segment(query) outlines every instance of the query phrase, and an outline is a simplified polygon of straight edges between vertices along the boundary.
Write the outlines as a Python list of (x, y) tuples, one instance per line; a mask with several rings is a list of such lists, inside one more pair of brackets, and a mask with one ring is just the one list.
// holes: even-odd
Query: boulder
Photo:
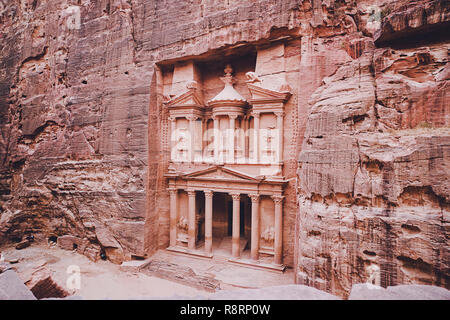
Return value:
[(98, 223), (95, 228), (95, 233), (96, 231), (97, 238), (103, 248), (104, 248), (107, 259), (116, 264), (121, 264), (124, 259), (124, 253), (122, 248), (119, 242), (117, 241), (109, 230)]
[(25, 240), (21, 241), (21, 242), (17, 244), (15, 248), (18, 250), (20, 250), (30, 246), (31, 245), (31, 241), (27, 240)]
[(220, 291), (210, 296), (209, 299), (216, 300), (340, 300), (340, 298), (329, 293), (319, 290), (315, 288), (303, 285), (284, 285), (282, 286), (275, 286), (257, 289), (249, 289), (227, 290)]
[(349, 300), (450, 300), (450, 291), (444, 288), (427, 285), (403, 285), (391, 286), (384, 288), (370, 284), (365, 283), (363, 284), (357, 284), (353, 285), (349, 298)]
[(57, 242), (58, 246), (65, 250), (69, 250), (71, 251), (75, 250), (80, 253), (83, 253), (88, 243), (88, 241), (75, 236), (69, 235), (65, 235), (58, 237)]
[(44, 266), (39, 268), (35, 271), (33, 273), (30, 280), (26, 282), (27, 287), (29, 288), (36, 298), (40, 299), (47, 298), (63, 298), (69, 296), (68, 292), (55, 282), (51, 275), (51, 271)]
[(22, 281), (18, 276), (14, 270), (8, 270), (0, 274), (0, 300), (36, 300), (36, 298), (33, 294)]

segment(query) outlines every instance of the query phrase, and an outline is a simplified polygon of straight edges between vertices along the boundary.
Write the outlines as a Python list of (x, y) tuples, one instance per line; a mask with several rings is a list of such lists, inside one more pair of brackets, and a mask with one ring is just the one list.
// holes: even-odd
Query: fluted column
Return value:
[(196, 202), (196, 192), (191, 190), (191, 191), (186, 192), (188, 193), (188, 210), (189, 208), (188, 217), (188, 248), (191, 249), (195, 249), (195, 245), (196, 239), (195, 235), (196, 233)]
[(240, 253), (240, 194), (238, 193), (229, 193), (232, 197), (233, 203), (233, 211), (232, 232), (232, 257), (237, 258), (239, 257)]
[(212, 220), (213, 198), (213, 192), (209, 190), (205, 190), (207, 191), (204, 191), (205, 197), (205, 253), (209, 255), (210, 254), (212, 253)]
[(260, 158), (259, 151), (259, 128), (260, 114), (258, 113), (253, 113), (254, 121), (254, 149), (254, 159), (256, 163), (259, 163), (259, 156)]
[(219, 162), (219, 148), (220, 134), (219, 123), (219, 119), (217, 116), (213, 116), (214, 126), (214, 130), (213, 128), (214, 134), (214, 159), (216, 163)]
[(176, 246), (177, 236), (177, 226), (176, 228), (177, 222), (177, 189), (173, 188), (169, 188), (168, 191), (169, 191), (170, 199), (170, 224), (169, 222), (170, 228), (170, 245), (171, 247)]
[(274, 263), (280, 265), (282, 262), (282, 215), (283, 217), (282, 210), (282, 203), (284, 196), (273, 195), (272, 198), (274, 202), (275, 206), (275, 229), (274, 250), (275, 252)]
[(244, 153), (245, 163), (248, 163), (249, 153), (248, 137), (249, 123), (249, 117), (247, 116), (245, 116), (244, 120), (243, 118), (244, 128), (244, 145), (243, 143)]
[(205, 139), (205, 134), (207, 127), (207, 118), (202, 118), (201, 123), (201, 134), (200, 138), (201, 152), (201, 161), (202, 163), (205, 159), (206, 143), (207, 139)]
[(284, 112), (276, 112), (275, 114), (277, 118), (278, 139), (278, 153), (277, 151), (278, 157), (278, 161), (280, 164), (283, 160), (283, 144), (284, 128), (283, 124)]
[(235, 121), (237, 117), (236, 115), (229, 115), (229, 131), (228, 138), (229, 142), (228, 147), (228, 162), (230, 163), (234, 163), (235, 155)]
[(251, 259), (256, 260), (258, 260), (259, 256), (259, 252), (260, 226), (259, 220), (260, 221), (259, 207), (260, 197), (258, 194), (250, 194), (249, 196), (251, 199), (252, 204), (251, 225)]

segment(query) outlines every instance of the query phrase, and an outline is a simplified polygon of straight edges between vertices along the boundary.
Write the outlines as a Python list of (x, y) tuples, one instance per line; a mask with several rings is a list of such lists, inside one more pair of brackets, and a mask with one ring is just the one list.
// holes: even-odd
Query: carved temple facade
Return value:
[[(258, 67), (267, 54), (267, 50), (258, 52), (256, 68), (242, 71), (237, 86), (232, 60), (222, 66), (223, 73), (208, 77), (208, 68), (201, 68), (192, 60), (175, 63), (168, 76), (164, 77), (164, 104), (167, 112), (170, 159), (166, 175), (170, 203), (169, 250), (206, 257), (226, 256), (229, 261), (283, 270), (283, 224), (284, 190), (288, 182), (283, 175), (285, 141), (284, 136), (285, 105), (292, 96), (291, 89), (286, 80), (284, 71), (267, 76), (263, 75), (264, 68)], [(277, 67), (284, 68), (284, 61), (274, 59)], [(212, 92), (216, 94), (212, 97), (206, 98)]]

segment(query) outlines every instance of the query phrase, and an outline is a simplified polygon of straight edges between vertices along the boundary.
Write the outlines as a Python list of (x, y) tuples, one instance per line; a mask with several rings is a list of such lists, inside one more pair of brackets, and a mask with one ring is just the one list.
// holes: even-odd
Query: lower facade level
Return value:
[(216, 166), (208, 169), (187, 174), (168, 174), (170, 201), (170, 241), (169, 250), (207, 257), (222, 256), (233, 262), (261, 266), (270, 266), (276, 269), (283, 269), (283, 200), (282, 187), (285, 182), (281, 180), (269, 180), (265, 178), (256, 178), (222, 166)]

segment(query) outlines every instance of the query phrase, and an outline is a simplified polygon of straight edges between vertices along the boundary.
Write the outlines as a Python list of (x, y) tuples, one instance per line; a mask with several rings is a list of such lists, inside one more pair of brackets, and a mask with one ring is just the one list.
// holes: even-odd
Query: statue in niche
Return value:
[(265, 147), (263, 150), (263, 151), (268, 158), (272, 157), (275, 153), (273, 149), (273, 141), (275, 137), (274, 133), (275, 129), (275, 127), (274, 126), (270, 126), (265, 132), (263, 138), (265, 142)]
[(186, 217), (182, 216), (182, 218), (181, 216), (177, 223), (177, 227), (181, 230), (185, 232), (189, 231), (188, 230), (188, 219)]
[(272, 226), (268, 226), (261, 234), (261, 238), (263, 241), (262, 247), (273, 247), (274, 237), (275, 236), (274, 227)]
[(178, 159), (185, 159), (187, 156), (187, 150), (188, 152), (187, 143), (187, 129), (185, 128), (181, 128), (180, 130), (179, 128), (179, 133), (177, 143), (177, 151)]

